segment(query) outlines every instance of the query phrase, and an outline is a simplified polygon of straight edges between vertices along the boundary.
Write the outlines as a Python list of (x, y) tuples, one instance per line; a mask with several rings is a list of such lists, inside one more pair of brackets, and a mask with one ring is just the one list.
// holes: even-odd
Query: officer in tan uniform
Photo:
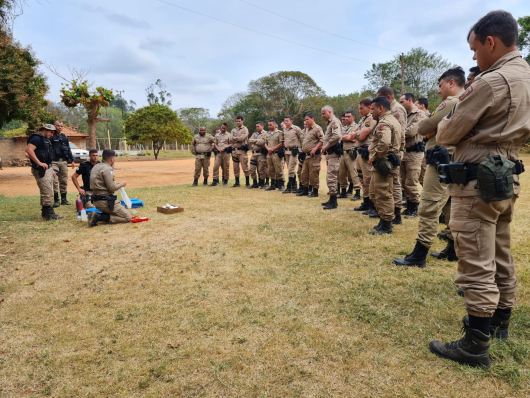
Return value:
[[(416, 100), (415, 104), (418, 108), (419, 110), (424, 112), (425, 116), (426, 117), (430, 117), (431, 113), (428, 109), (428, 104), (429, 106), (428, 99), (423, 97)], [(426, 171), (426, 160), (425, 155), (422, 162), (422, 163), (420, 175), (419, 179), (419, 183), (423, 186), (425, 173)], [(425, 139), (424, 137), (424, 141), (425, 143)]]
[(92, 170), (90, 178), (90, 185), (93, 192), (92, 198), (92, 202), (97, 209), (103, 212), (102, 214), (94, 212), (89, 213), (89, 217), (88, 222), (90, 227), (96, 226), (101, 221), (112, 224), (123, 223), (127, 223), (131, 222), (131, 216), (127, 210), (121, 204), (113, 193), (126, 185), (125, 181), (117, 183), (115, 181), (113, 168), (116, 158), (116, 154), (114, 150), (105, 149), (102, 154), (102, 162), (95, 165)]
[(196, 134), (193, 139), (191, 145), (191, 151), (195, 156), (195, 169), (193, 186), (198, 186), (198, 179), (200, 178), (201, 170), (203, 170), (203, 174), (204, 180), (203, 185), (208, 185), (207, 180), (208, 180), (211, 155), (214, 147), (213, 145), (215, 138), (211, 135), (206, 133), (206, 127), (200, 127), (199, 134)]
[(217, 133), (214, 140), (214, 151), (216, 154), (213, 171), (213, 180), (211, 186), (217, 186), (219, 183), (219, 168), (222, 167), (223, 177), (223, 186), (227, 186), (228, 181), (229, 177), (229, 173), (230, 157), (233, 149), (230, 140), (230, 134), (227, 133), (228, 127), (228, 123), (223, 123), (221, 127), (221, 131)]
[[(508, 328), (511, 312), (516, 303), (517, 280), (515, 274), (514, 259), (510, 252), (510, 225), (513, 215), (515, 202), (520, 190), (518, 173), (523, 171), (522, 165), (518, 159), (519, 149), (530, 137), (530, 67), (517, 50), (518, 24), (511, 14), (505, 11), (492, 11), (472, 26), (467, 40), (482, 72), (461, 96), (453, 112), (438, 125), (438, 142), (443, 145), (456, 145), (453, 162), (443, 174), (449, 173), (452, 182), (449, 186), (452, 202), (450, 227), (455, 237), (459, 260), (455, 283), (465, 289), (465, 308), (468, 314), (464, 319), (465, 336), (461, 340), (446, 344), (436, 341), (430, 342), (430, 348), (436, 355), (461, 363), (477, 366), (490, 367), (489, 346), (491, 337), (508, 338)], [(466, 169), (460, 167), (461, 162), (466, 164)]]
[(269, 132), (267, 133), (266, 138), (265, 148), (268, 152), (268, 164), (267, 166), (270, 180), (271, 180), (269, 188), (265, 189), (268, 191), (274, 190), (277, 188), (281, 191), (284, 186), (283, 160), (284, 154), (284, 135), (282, 131), (277, 129), (277, 125), (275, 120), (271, 119), (268, 123)]
[[(267, 172), (267, 151), (265, 148), (266, 131), (264, 129), (264, 124), (261, 120), (256, 123), (256, 130), (250, 138), (249, 143), (252, 154), (250, 161), (250, 173), (254, 183), (248, 188), (259, 188), (264, 186)], [(259, 176), (259, 182), (257, 181)]]
[(339, 169), (339, 183), (341, 188), (341, 192), (338, 198), (347, 198), (348, 176), (350, 176), (350, 180), (356, 192), (352, 200), (360, 200), (360, 196), (361, 184), (358, 173), (357, 160), (358, 155), (356, 145), (356, 141), (353, 133), (358, 130), (358, 125), (354, 123), (354, 116), (353, 111), (347, 111), (344, 115), (344, 119), (345, 123), (342, 129), (343, 155), (341, 158)]
[[(420, 135), (428, 138), (426, 146), (427, 168), (418, 213), (419, 217), (417, 241), (412, 253), (403, 258), (397, 258), (393, 260), (394, 264), (402, 266), (413, 266), (422, 268), (426, 267), (426, 257), (430, 248), (433, 244), (438, 230), (439, 217), (449, 198), (446, 185), (440, 182), (436, 164), (447, 163), (450, 159), (451, 148), (445, 148), (437, 143), (437, 130), (439, 122), (447, 115), (458, 101), (458, 97), (462, 94), (465, 81), (465, 74), (461, 66), (447, 70), (439, 79), (439, 93), (443, 100), (431, 116), (414, 125), (413, 131), (417, 130)], [(457, 261), (452, 234), (447, 230), (448, 245), (441, 253), (430, 253), (434, 258)], [(451, 215), (447, 212), (445, 216), (448, 223)]]
[(293, 193), (298, 194), (303, 192), (303, 187), (301, 183), (301, 175), (306, 155), (302, 150), (302, 144), (305, 136), (307, 132), (307, 123), (305, 119), (303, 123), (304, 127), (301, 131), (300, 140), (300, 149), (298, 155), (298, 161), (297, 174), (299, 183), (298, 188), (295, 192), (294, 190)]
[(298, 162), (298, 155), (301, 145), (301, 129), (297, 126), (293, 125), (293, 120), (292, 116), (286, 116), (284, 120), (285, 128), (283, 131), (284, 135), (285, 157), (285, 163), (288, 169), (288, 174), (289, 180), (286, 188), (284, 194), (293, 192), (297, 190), (296, 175), (295, 173)]
[(369, 234), (376, 235), (388, 234), (392, 233), (392, 221), (394, 217), (394, 208), (393, 183), (395, 179), (394, 175), (399, 173), (399, 150), (401, 143), (400, 139), (401, 135), (401, 124), (392, 116), (390, 102), (386, 97), (380, 96), (373, 100), (371, 105), (372, 117), (377, 121), (369, 150), (370, 155), (369, 162), (373, 167), (370, 188), (371, 194), (374, 198), (374, 203), (380, 218), (379, 224)]
[[(302, 151), (305, 155), (301, 176), (302, 191), (296, 195), (299, 196), (318, 197), (319, 183), (319, 175), (321, 167), (321, 149), (323, 145), (324, 134), (322, 129), (319, 125), (315, 123), (315, 115), (310, 112), (305, 115), (305, 124), (306, 128), (303, 136), (302, 147)], [(309, 187), (313, 187), (310, 193)]]
[[(407, 112), (399, 102), (395, 98), (393, 89), (387, 85), (378, 90), (377, 96), (383, 96), (389, 99), (391, 106), (391, 113), (401, 126), (401, 130), (400, 132), (401, 136), (399, 153), (400, 159), (402, 159), (405, 151), (405, 134), (407, 119)], [(400, 179), (400, 173), (396, 174), (393, 174), (394, 181), (393, 182), (393, 187), (394, 193), (393, 193), (395, 209), (394, 210), (394, 218), (392, 222), (394, 224), (402, 224), (401, 215), (403, 192)]]
[[(68, 173), (68, 163), (71, 163), (72, 170), (75, 166), (75, 160), (72, 154), (68, 138), (62, 131), (64, 126), (60, 120), (55, 120), (54, 125), (55, 129), (54, 133), (50, 139), (50, 141), (54, 150), (54, 159), (52, 166), (57, 176), (57, 177), (54, 181), (54, 203), (53, 207), (58, 207), (61, 205), (72, 205), (67, 199)], [(59, 191), (61, 196), (61, 201), (59, 201)]]
[(237, 116), (236, 121), (237, 127), (232, 130), (231, 133), (230, 142), (233, 146), (232, 158), (233, 162), (235, 180), (235, 184), (231, 187), (240, 187), (240, 165), (243, 170), (246, 180), (246, 188), (250, 187), (248, 163), (248, 157), (247, 153), (249, 149), (248, 140), (249, 133), (247, 128), (243, 124), (244, 120), (242, 116)]
[(322, 117), (327, 123), (327, 127), (323, 142), (322, 151), (326, 156), (327, 172), (326, 181), (329, 191), (330, 199), (326, 202), (322, 203), (324, 210), (334, 209), (338, 207), (337, 198), (337, 189), (339, 168), (343, 152), (341, 139), (342, 137), (342, 126), (340, 121), (335, 117), (332, 106), (326, 105), (321, 110)]
[(407, 209), (402, 213), (408, 218), (414, 218), (418, 216), (418, 208), (420, 199), (419, 184), (419, 178), (421, 171), (421, 167), (424, 156), (425, 145), (422, 137), (413, 126), (425, 118), (425, 114), (414, 105), (415, 99), (413, 93), (405, 93), (400, 99), (400, 104), (404, 107), (407, 112), (407, 126), (405, 131), (406, 145), (400, 169), (402, 186), (404, 187), (407, 200)]

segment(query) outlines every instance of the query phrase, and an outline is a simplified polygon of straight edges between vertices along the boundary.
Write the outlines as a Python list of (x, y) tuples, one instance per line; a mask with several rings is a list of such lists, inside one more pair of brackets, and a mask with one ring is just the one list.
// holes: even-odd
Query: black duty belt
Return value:
[[(458, 184), (465, 184), (478, 179), (478, 170), (479, 164), (473, 163), (451, 163), (447, 164), (440, 164), (437, 166), (437, 170), (440, 174), (439, 179), (441, 183), (447, 184), (456, 183), (452, 181), (456, 179), (459, 180)], [(517, 175), (522, 174), (525, 170), (523, 162), (519, 160), (514, 161), (515, 165), (512, 169), (512, 174)], [(465, 172), (465, 179), (463, 178)]]
[(117, 200), (117, 196), (115, 195), (91, 195), (92, 200), (95, 201), (102, 201)]
[(261, 150), (253, 150), (252, 153), (255, 154), (260, 154), (261, 152)]

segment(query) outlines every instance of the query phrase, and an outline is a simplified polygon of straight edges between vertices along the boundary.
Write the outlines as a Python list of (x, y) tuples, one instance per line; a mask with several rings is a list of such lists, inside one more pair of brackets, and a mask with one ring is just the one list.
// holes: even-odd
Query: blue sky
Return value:
[[(299, 70), (311, 76), (328, 95), (347, 94), (361, 89), (365, 84), (363, 76), (373, 63), (389, 61), (395, 52), (367, 46), (327, 34), (307, 27), (312, 26), (374, 46), (404, 52), (420, 46), (468, 69), (474, 65), (465, 38), (470, 27), (487, 12), (499, 8), (499, 2), (486, 0), (430, 2), (380, 1), (376, 2), (344, 0), (315, 1), (311, 0), (249, 0), (245, 1), (302, 22), (308, 26), (289, 21), (251, 6), (240, 0), (164, 0), (170, 3), (297, 43), (358, 59), (363, 62), (328, 54), (281, 41), (206, 18), (154, 0), (40, 0), (29, 0), (24, 12), (15, 22), (14, 35), (22, 44), (31, 45), (40, 60), (53, 63), (68, 77), (68, 67), (91, 69), (89, 80), (108, 88), (125, 91), (125, 98), (134, 100), (139, 106), (147, 105), (145, 89), (160, 77), (173, 97), (173, 108), (192, 107), (208, 108), (212, 116), (216, 115), (225, 99), (233, 93), (245, 90), (249, 81), (279, 71)], [(502, 4), (503, 9), (510, 11), (516, 18), (530, 14), (527, 0), (504, 0)], [(49, 79), (50, 90), (49, 99), (58, 102), (61, 80), (44, 69)]]

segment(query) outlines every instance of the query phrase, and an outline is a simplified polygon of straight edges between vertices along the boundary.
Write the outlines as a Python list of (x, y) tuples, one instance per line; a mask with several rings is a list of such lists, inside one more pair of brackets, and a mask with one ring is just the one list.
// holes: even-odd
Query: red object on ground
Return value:
[(150, 219), (147, 217), (139, 217), (135, 216), (134, 218), (133, 216), (131, 222), (134, 223), (142, 222), (147, 221)]
[(77, 195), (77, 198), (75, 204), (76, 202), (76, 207), (77, 211), (81, 211), (83, 208), (83, 204), (79, 197), (79, 195)]

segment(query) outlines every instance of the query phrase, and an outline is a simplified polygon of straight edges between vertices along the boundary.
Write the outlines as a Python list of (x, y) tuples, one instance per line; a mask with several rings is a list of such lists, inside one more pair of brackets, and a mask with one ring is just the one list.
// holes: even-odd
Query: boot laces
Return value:
[(446, 347), (450, 350), (454, 350), (462, 348), (464, 348), (464, 346), (470, 338), (469, 333), (465, 326), (462, 326), (460, 333), (464, 333), (464, 337), (459, 340), (453, 342), (447, 343)]

